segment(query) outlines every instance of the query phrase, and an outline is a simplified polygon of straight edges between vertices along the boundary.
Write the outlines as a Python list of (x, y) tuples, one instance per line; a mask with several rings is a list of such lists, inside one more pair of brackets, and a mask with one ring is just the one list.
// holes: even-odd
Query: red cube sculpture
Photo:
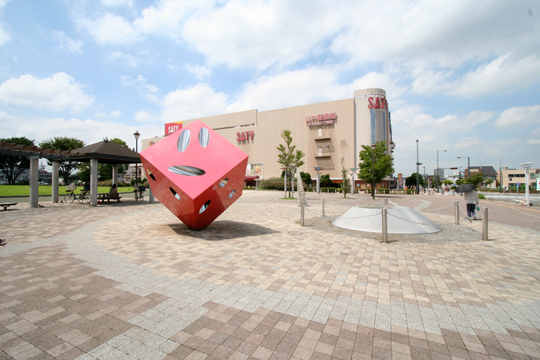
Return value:
[(235, 201), (242, 195), (248, 158), (246, 154), (203, 123), (198, 120), (140, 152), (140, 156), (152, 191), (156, 198), (188, 227), (197, 230), (203, 229), (210, 224)]

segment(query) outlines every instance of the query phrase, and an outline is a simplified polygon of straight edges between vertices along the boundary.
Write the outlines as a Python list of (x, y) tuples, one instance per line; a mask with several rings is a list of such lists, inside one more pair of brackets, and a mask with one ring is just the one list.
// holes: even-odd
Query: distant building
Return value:
[[(329, 175), (335, 183), (341, 182), (341, 159), (344, 159), (344, 166), (347, 170), (358, 167), (359, 154), (363, 146), (369, 146), (379, 141), (386, 141), (387, 154), (393, 156), (395, 145), (392, 135), (391, 116), (385, 90), (371, 88), (354, 91), (354, 97), (346, 99), (265, 111), (252, 110), (197, 118), (250, 156), (246, 172), (246, 181), (256, 178), (260, 180), (281, 176), (282, 170), (278, 160), (278, 151), (276, 147), (284, 142), (281, 136), (283, 130), (290, 130), (296, 149), (303, 151), (305, 164), (299, 170), (310, 174), (313, 180), (317, 175), (315, 167), (322, 168), (321, 173)], [(185, 119), (181, 122), (166, 124), (165, 133), (169, 134), (180, 130), (197, 119)], [(142, 150), (160, 140), (159, 138), (142, 139)], [(356, 186), (363, 189), (367, 188), (367, 184), (356, 177)], [(387, 178), (387, 182), (393, 179)]]
[[(501, 171), (497, 171), (498, 177), (501, 181), (503, 187), (516, 187), (517, 183), (524, 184), (526, 179), (525, 178), (525, 169), (510, 169), (506, 167), (502, 167)], [(530, 169), (530, 175), (529, 184), (536, 188), (537, 184), (537, 178), (540, 178), (540, 169)]]
[(498, 172), (491, 166), (470, 166), (470, 175), (468, 169), (465, 169), (464, 172), (465, 177), (473, 176), (478, 174), (482, 174), (486, 180), (494, 180), (488, 185), (486, 181), (481, 186), (492, 188), (498, 188)]

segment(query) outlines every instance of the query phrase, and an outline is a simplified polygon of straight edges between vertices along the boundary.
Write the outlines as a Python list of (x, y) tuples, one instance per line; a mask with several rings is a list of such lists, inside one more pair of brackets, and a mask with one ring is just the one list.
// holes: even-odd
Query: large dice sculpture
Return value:
[(248, 158), (246, 154), (203, 123), (197, 120), (141, 152), (140, 156), (152, 191), (156, 198), (176, 216), (189, 228), (198, 230), (203, 229), (210, 224), (235, 201), (242, 195)]

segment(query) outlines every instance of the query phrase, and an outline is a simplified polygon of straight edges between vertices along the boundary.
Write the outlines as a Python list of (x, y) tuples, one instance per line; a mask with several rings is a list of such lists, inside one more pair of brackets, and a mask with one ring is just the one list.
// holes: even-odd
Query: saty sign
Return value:
[(183, 128), (183, 122), (181, 121), (177, 121), (179, 122), (174, 122), (165, 124), (165, 136), (169, 135)]
[(254, 131), (247, 131), (243, 132), (237, 132), (237, 139), (235, 139), (239, 142), (248, 141), (250, 140), (253, 141), (254, 135)]
[(373, 97), (369, 97), (368, 100), (368, 108), (371, 109), (386, 109), (388, 108), (388, 104), (387, 100), (383, 97), (377, 97), (376, 96), (375, 101)]

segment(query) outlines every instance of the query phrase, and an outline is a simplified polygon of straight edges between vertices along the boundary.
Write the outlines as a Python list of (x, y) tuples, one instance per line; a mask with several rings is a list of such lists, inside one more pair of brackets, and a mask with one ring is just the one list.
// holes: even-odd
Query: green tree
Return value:
[(345, 160), (344, 157), (342, 157), (341, 162), (342, 168), (341, 172), (342, 176), (342, 186), (344, 197), (345, 199), (346, 197), (346, 193), (350, 191), (350, 183), (347, 174), (348, 170), (345, 168), (344, 164)]
[(478, 185), (482, 186), (481, 185), (484, 181), (485, 180), (485, 176), (482, 175), (484, 174), (478, 173), (463, 179), (466, 181), (463, 183)]
[[(38, 144), (42, 148), (53, 149), (63, 151), (70, 151), (84, 146), (85, 145), (83, 141), (72, 137), (54, 137), (54, 138), (43, 141)], [(62, 176), (66, 185), (68, 183), (68, 179), (72, 172), (79, 167), (79, 162), (77, 161), (66, 160), (59, 162), (59, 174), (61, 178)], [(47, 160), (48, 164), (52, 166), (52, 160)]]
[[(371, 147), (366, 145), (362, 145), (362, 149), (359, 155), (360, 160), (359, 167), (360, 168), (359, 177), (364, 181), (371, 184), (373, 179), (375, 184), (380, 183), (386, 176), (391, 175), (394, 171), (392, 164), (392, 157), (387, 154), (386, 141), (380, 141), (376, 143), (374, 151), (374, 164), (373, 161), (373, 151)], [(373, 193), (374, 195), (374, 189), (372, 189)], [(373, 163), (374, 165), (374, 172), (373, 169)]]
[(451, 180), (447, 179), (444, 181), (445, 186), (446, 185), (452, 185), (453, 183)]
[[(2, 169), (5, 176), (9, 184), (14, 184), (17, 179), (24, 171), (29, 169), (30, 165), (30, 161), (28, 157), (8, 155), (0, 155), (0, 169)], [(14, 137), (8, 138), (0, 139), (0, 141), (4, 141), (8, 143), (12, 143), (22, 145), (30, 146), (34, 146), (34, 140), (31, 140), (25, 137)]]
[(320, 180), (320, 187), (331, 187), (332, 185), (332, 181), (329, 174), (324, 174), (326, 175), (321, 175)]
[[(98, 168), (100, 179), (101, 180), (105, 180), (112, 179), (112, 172), (113, 164), (98, 164)], [(107, 140), (109, 141), (125, 147), (129, 149), (127, 143), (122, 140), (117, 138), (112, 138), (114, 139)], [(127, 170), (128, 165), (119, 164), (118, 167), (118, 173), (121, 174), (126, 170)]]
[(306, 188), (312, 185), (312, 179), (310, 173), (300, 172), (300, 174), (302, 181), (305, 185)]
[[(278, 162), (285, 170), (287, 175), (287, 179), (292, 182), (292, 175), (297, 171), (295, 170), (305, 163), (302, 159), (305, 155), (301, 150), (296, 150), (296, 145), (291, 145), (293, 140), (291, 134), (291, 130), (282, 130), (281, 136), (285, 142), (286, 147), (281, 143), (277, 148), (278, 152)], [(292, 186), (289, 188), (292, 189)]]
[[(411, 187), (416, 186), (417, 173), (413, 173), (412, 175), (406, 178), (405, 179), (405, 184), (407, 187)], [(423, 186), (424, 184), (424, 182), (421, 173), (418, 178), (419, 180), (419, 185)], [(436, 182), (436, 180), (432, 179), (433, 182)]]

